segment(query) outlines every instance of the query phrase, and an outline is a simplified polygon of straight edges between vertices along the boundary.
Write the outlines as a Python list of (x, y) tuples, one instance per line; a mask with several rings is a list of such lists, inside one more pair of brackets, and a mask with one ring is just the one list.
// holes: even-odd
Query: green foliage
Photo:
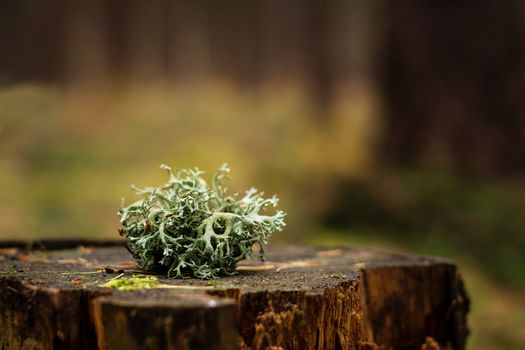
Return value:
[(285, 212), (279, 210), (273, 215), (261, 214), (267, 207), (276, 206), (278, 202), (277, 196), (266, 200), (255, 188), (251, 188), (241, 198), (238, 194), (228, 195), (223, 183), (228, 176), (230, 169), (225, 163), (214, 176), (210, 187), (201, 176), (203, 172), (197, 169), (184, 169), (174, 173), (166, 164), (160, 167), (168, 172), (169, 180), (165, 185), (157, 188), (133, 189), (144, 198), (122, 209), (119, 213), (123, 227), (120, 231), (122, 235), (128, 238), (130, 250), (143, 268), (164, 273), (171, 277), (179, 278), (188, 275), (204, 279), (233, 274), (237, 262), (252, 254), (252, 245), (259, 244), (262, 259), (263, 255), (263, 245), (272, 233), (283, 229)]
[(118, 277), (110, 280), (100, 286), (106, 288), (114, 288), (119, 290), (126, 291), (156, 288), (159, 284), (158, 278), (154, 276), (134, 275), (130, 277)]

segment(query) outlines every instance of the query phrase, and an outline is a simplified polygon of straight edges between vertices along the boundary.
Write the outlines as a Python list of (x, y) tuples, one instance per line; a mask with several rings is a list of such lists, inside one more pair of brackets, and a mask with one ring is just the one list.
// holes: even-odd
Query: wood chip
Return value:
[(51, 262), (49, 260), (45, 258), (37, 257), (31, 254), (20, 254), (15, 256), (15, 259), (21, 261), (28, 261), (34, 263), (38, 263), (47, 264)]
[[(98, 265), (97, 268), (102, 269), (111, 269), (115, 271), (124, 270), (128, 272), (130, 272), (147, 273), (146, 271), (138, 269), (138, 265), (136, 263), (133, 265), (124, 265), (120, 264), (104, 265)], [(149, 273), (147, 274), (152, 274), (154, 273)]]
[(77, 260), (75, 259), (59, 259), (57, 262), (60, 264), (69, 264), (73, 265), (77, 264)]
[(18, 250), (16, 247), (12, 247), (8, 248), (0, 248), (0, 255), (8, 256), (12, 256), (17, 254)]
[(87, 255), (92, 254), (93, 250), (94, 249), (90, 247), (80, 246), (77, 249), (77, 251), (81, 254)]
[(361, 269), (367, 266), (366, 265), (364, 262), (359, 262), (354, 264), (353, 263), (352, 267), (357, 269)]
[(137, 262), (136, 261), (128, 260), (122, 260), (118, 262), (118, 265), (131, 266), (136, 266), (137, 264)]
[(237, 266), (236, 269), (238, 271), (263, 271), (272, 270), (276, 268), (276, 265), (270, 264), (266, 265), (245, 265)]
[(202, 286), (182, 285), (177, 285), (163, 284), (159, 284), (156, 288), (171, 289), (190, 290), (211, 290), (216, 289), (212, 286)]
[(31, 258), (32, 257), (28, 254), (18, 254), (20, 255), (16, 255), (15, 259), (21, 261), (29, 261)]
[(342, 255), (343, 254), (343, 250), (341, 249), (331, 249), (333, 250), (328, 250), (318, 251), (316, 254), (317, 257), (323, 257), (321, 258), (330, 257), (337, 257)]
[(260, 265), (243, 265), (237, 266), (236, 271), (267, 271), (272, 270), (279, 271), (284, 269), (297, 268), (301, 268), (312, 267), (321, 265), (320, 261), (306, 261), (302, 260), (300, 261), (278, 262), (273, 262)]
[(289, 261), (291, 262), (281, 264), (276, 270), (278, 272), (284, 269), (297, 268), (313, 267), (321, 265), (320, 262), (316, 261)]
[(56, 261), (60, 264), (71, 265), (76, 265), (87, 266), (91, 264), (85, 259), (80, 257), (79, 257), (75, 259), (60, 259)]

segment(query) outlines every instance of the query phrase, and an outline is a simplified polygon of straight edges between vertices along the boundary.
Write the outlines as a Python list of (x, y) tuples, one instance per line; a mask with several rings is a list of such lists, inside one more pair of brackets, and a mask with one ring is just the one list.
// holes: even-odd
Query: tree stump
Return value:
[(310, 247), (286, 246), (271, 246), (267, 247), (266, 262), (244, 261), (238, 267), (238, 275), (208, 281), (193, 279), (172, 280), (159, 276), (160, 286), (150, 289), (122, 291), (99, 286), (112, 278), (148, 272), (139, 269), (122, 242), (76, 242), (50, 241), (32, 245), (15, 242), (0, 243), (0, 349), (320, 349), (464, 349), (467, 333), (466, 318), (469, 302), (456, 266), (451, 262), (441, 259), (346, 248), (323, 250)]

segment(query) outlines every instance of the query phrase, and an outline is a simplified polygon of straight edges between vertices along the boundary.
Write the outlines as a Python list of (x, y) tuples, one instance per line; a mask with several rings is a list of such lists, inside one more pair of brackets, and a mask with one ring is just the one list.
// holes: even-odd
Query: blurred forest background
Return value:
[(231, 164), (233, 189), (242, 190), (255, 184), (267, 193), (277, 193), (288, 216), (288, 230), (273, 237), (271, 241), (329, 245), (344, 244), (445, 256), (459, 263), (472, 298), (470, 349), (525, 349), (525, 20), (525, 1), (466, 1), (306, 0), (202, 1), (128, 1), (0, 0), (0, 239), (56, 237), (117, 238), (118, 219), (116, 213), (122, 197), (134, 200), (130, 185), (160, 184), (166, 178), (158, 166), (162, 163), (181, 168), (197, 166), (211, 175), (223, 161)]

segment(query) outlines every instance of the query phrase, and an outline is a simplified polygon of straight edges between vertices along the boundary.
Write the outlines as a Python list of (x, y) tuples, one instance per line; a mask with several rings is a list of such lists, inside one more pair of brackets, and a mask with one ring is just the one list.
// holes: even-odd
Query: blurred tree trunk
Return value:
[(525, 85), (525, 31), (522, 23), (524, 15), (523, 6), (520, 1), (497, 2), (488, 0), (473, 2), (467, 1), (423, 2), (414, 0), (394, 3), (385, 1), (386, 28), (383, 81), (386, 95), (388, 114), (385, 127), (384, 157), (387, 162), (404, 165), (419, 165), (450, 169), (466, 173), (481, 173), (487, 175), (507, 174), (525, 171), (524, 103), (523, 96)]
[(59, 0), (38, 1), (32, 0), (25, 1), (0, 1), (0, 84), (27, 81), (41, 80), (54, 82), (58, 82), (63, 75), (66, 62), (64, 55), (67, 29), (67, 15), (63, 1)]
[(66, 59), (65, 70), (65, 78), (69, 83), (78, 84), (101, 84), (108, 80), (109, 64), (107, 55), (106, 26), (107, 22), (106, 17), (106, 8), (103, 1), (93, 1), (89, 2), (69, 2), (65, 4), (67, 15), (67, 24), (65, 54)]
[(207, 4), (203, 2), (197, 2), (189, 0), (170, 2), (166, 14), (166, 24), (165, 28), (167, 45), (168, 45), (167, 58), (168, 64), (167, 68), (169, 78), (173, 80), (188, 83), (195, 81), (202, 81), (211, 78), (210, 35), (209, 14), (207, 10)]
[(331, 30), (333, 1), (326, 2), (321, 0), (312, 0), (308, 2), (307, 22), (304, 28), (306, 32), (308, 70), (310, 75), (313, 94), (317, 99), (319, 106), (317, 113), (319, 118), (326, 119), (327, 115), (326, 111), (332, 103), (336, 75), (333, 68), (333, 48), (331, 44)]

